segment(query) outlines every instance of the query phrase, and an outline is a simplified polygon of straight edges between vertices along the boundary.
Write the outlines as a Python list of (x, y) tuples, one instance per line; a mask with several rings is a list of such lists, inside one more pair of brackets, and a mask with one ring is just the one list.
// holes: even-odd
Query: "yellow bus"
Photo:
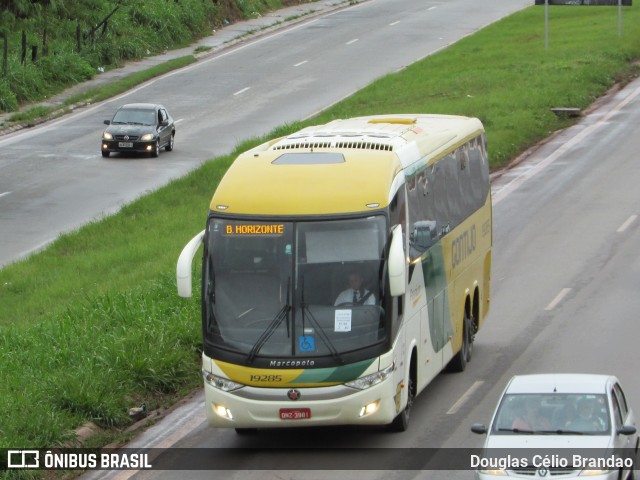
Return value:
[(487, 152), (484, 128), (478, 119), (451, 115), (401, 114), (345, 119), (307, 128), (265, 143), (240, 155), (227, 171), (212, 197), (206, 227), (185, 246), (177, 262), (178, 295), (191, 297), (193, 259), (203, 244), (202, 287), (203, 374), (207, 417), (211, 426), (234, 428), (240, 433), (262, 427), (385, 424), (398, 431), (406, 430), (414, 399), (444, 367), (461, 372), (470, 359), (474, 337), (486, 318), (489, 306), (492, 234), (492, 215)]

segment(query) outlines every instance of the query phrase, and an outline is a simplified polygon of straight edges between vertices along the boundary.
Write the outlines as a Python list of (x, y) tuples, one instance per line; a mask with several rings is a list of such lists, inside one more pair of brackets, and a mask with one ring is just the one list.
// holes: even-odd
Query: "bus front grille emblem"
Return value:
[(287, 396), (289, 399), (294, 401), (299, 399), (301, 395), (299, 391), (294, 389), (287, 391)]

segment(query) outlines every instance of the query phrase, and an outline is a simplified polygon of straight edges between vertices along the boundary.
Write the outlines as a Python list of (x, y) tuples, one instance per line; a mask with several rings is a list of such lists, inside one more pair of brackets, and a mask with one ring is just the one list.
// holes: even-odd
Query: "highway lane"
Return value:
[[(612, 373), (621, 380), (630, 406), (640, 415), (640, 384), (637, 379), (639, 325), (635, 318), (640, 305), (637, 287), (640, 281), (640, 189), (640, 163), (636, 161), (640, 134), (640, 79), (615, 95), (577, 125), (552, 137), (520, 164), (494, 181), (494, 242), (491, 314), (485, 327), (478, 333), (473, 360), (462, 374), (442, 374), (417, 398), (409, 431), (394, 435), (379, 429), (335, 428), (331, 429), (259, 431), (255, 436), (239, 436), (233, 431), (211, 429), (205, 425), (202, 394), (129, 444), (133, 448), (167, 447), (198, 448), (291, 448), (297, 446), (354, 448), (481, 447), (484, 437), (470, 433), (469, 426), (476, 422), (488, 423), (504, 386), (512, 375), (545, 372)], [(362, 470), (336, 471), (287, 470), (286, 463), (267, 471), (180, 471), (185, 479), (223, 478), (242, 479), (356, 479), (471, 479), (471, 471), (368, 471), (364, 464)], [(176, 477), (176, 471), (149, 472), (95, 472), (86, 478), (170, 479)], [(248, 453), (245, 469), (262, 458)]]
[[(0, 267), (39, 249), (53, 240), (61, 233), (78, 228), (89, 221), (117, 211), (122, 205), (183, 175), (208, 159), (227, 153), (245, 139), (266, 134), (278, 125), (306, 118), (351, 94), (380, 76), (397, 71), (504, 16), (532, 4), (532, 0), (447, 0), (369, 0), (252, 40), (205, 59), (192, 66), (153, 80), (117, 98), (91, 106), (54, 122), (0, 138)], [(100, 156), (99, 145), (104, 119), (110, 118), (119, 103), (162, 102), (178, 121), (175, 152), (163, 152), (158, 159), (113, 157), (105, 160)]]

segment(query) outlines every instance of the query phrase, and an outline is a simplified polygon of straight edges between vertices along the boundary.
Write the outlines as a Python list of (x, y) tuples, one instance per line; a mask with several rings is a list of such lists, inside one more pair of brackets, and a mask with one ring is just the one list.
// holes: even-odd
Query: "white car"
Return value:
[(633, 479), (639, 441), (634, 416), (617, 378), (609, 375), (579, 374), (536, 374), (515, 376), (510, 380), (499, 402), (489, 428), (482, 424), (475, 424), (470, 428), (474, 433), (487, 435), (482, 452), (475, 460), (476, 479), (495, 479), (497, 475), (518, 478), (542, 478), (563, 480), (568, 478)]

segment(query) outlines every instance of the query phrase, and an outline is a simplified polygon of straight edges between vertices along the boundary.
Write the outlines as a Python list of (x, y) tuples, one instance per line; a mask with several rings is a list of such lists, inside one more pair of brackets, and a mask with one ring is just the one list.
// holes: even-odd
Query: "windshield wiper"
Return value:
[[(247, 358), (246, 364), (252, 364), (256, 356), (264, 345), (278, 328), (284, 319), (289, 317), (289, 312), (291, 311), (290, 298), (290, 278), (289, 276), (287, 287), (287, 302), (276, 315), (267, 328), (258, 339), (252, 348)], [(287, 322), (287, 332), (289, 337), (289, 322)]]
[(498, 431), (503, 432), (509, 432), (525, 434), (540, 435), (550, 435), (554, 434), (563, 435), (583, 435), (584, 432), (569, 430), (558, 429), (554, 430), (549, 429), (543, 430), (533, 430), (513, 428), (499, 428)]
[(304, 301), (304, 275), (301, 280), (301, 305), (302, 321), (303, 331), (304, 333), (305, 319), (305, 313), (306, 311), (312, 324), (314, 328), (318, 333), (320, 339), (330, 351), (333, 357), (337, 359), (341, 364), (345, 363), (343, 359), (340, 355), (335, 347), (324, 331), (324, 330), (319, 324)]
[(525, 429), (511, 428), (500, 428), (496, 431), (505, 432), (521, 433), (526, 434), (534, 434), (534, 431)]
[(569, 430), (557, 429), (559, 430), (554, 430), (549, 433), (554, 433), (560, 435), (591, 435), (585, 432), (580, 432), (577, 430)]

